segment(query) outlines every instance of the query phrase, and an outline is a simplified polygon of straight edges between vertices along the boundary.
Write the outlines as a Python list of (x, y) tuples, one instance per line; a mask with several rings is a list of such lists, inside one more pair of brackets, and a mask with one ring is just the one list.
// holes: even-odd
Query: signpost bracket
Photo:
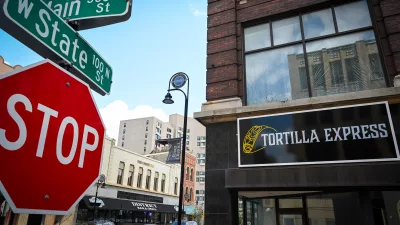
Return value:
[(67, 71), (71, 72), (69, 71), (72, 69), (73, 65), (73, 64), (64, 60), (60, 60), (62, 61), (57, 62), (58, 65)]
[(67, 23), (76, 31), (78, 31), (80, 22), (79, 20), (71, 21), (68, 19), (66, 19), (66, 23)]

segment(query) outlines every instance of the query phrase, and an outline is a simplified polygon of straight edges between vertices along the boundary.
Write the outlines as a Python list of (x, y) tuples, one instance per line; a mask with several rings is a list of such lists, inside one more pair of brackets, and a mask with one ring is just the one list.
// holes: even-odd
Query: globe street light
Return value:
[[(181, 225), (182, 216), (183, 208), (183, 198), (182, 200), (183, 194), (184, 177), (185, 165), (186, 142), (187, 130), (187, 116), (188, 110), (189, 88), (189, 79), (188, 75), (182, 72), (180, 72), (173, 75), (170, 79), (166, 96), (162, 102), (166, 104), (173, 104), (172, 95), (169, 93), (172, 91), (179, 91), (183, 93), (185, 97), (185, 104), (184, 113), (183, 138), (181, 158), (181, 175), (179, 191), (179, 199), (178, 220), (178, 225)], [(180, 89), (185, 85), (187, 81), (187, 89), (186, 93)], [(174, 87), (171, 90), (171, 84)]]

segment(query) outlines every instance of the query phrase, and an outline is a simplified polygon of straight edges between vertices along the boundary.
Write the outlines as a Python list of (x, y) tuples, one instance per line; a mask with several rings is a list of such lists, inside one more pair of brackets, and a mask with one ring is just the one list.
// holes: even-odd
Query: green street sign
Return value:
[(45, 58), (48, 58), (57, 63), (66, 62), (72, 66), (70, 72), (89, 84), (92, 89), (103, 95), (110, 93), (113, 72), (111, 66), (72, 28), (61, 18), (54, 12), (41, 0), (0, 0), (3, 4), (3, 11), (4, 15), (0, 15), (0, 27)]
[(43, 0), (47, 5), (50, 8), (60, 17), (64, 19), (75, 20), (79, 20), (95, 18), (103, 17), (122, 16), (128, 13), (130, 1), (128, 0)]

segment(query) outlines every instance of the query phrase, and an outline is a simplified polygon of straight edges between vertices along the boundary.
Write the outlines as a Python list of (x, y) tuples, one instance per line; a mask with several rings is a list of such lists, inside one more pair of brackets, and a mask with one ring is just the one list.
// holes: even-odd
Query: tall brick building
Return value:
[(400, 225), (400, 174), (396, 172), (400, 169), (398, 143), (400, 132), (400, 0), (208, 0), (207, 65), (207, 77), (206, 102), (194, 117), (207, 127), (205, 225), (224, 224), (260, 225), (264, 224), (283, 225), (318, 225), (377, 224)]

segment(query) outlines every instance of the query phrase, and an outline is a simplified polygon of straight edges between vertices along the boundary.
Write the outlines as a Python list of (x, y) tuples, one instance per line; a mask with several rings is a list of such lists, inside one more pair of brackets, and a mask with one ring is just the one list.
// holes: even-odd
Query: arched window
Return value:
[(193, 192), (192, 188), (190, 188), (189, 199), (188, 201), (192, 201), (193, 197)]
[[(186, 187), (185, 192), (185, 196), (189, 194), (188, 187)], [(189, 200), (184, 197), (185, 198), (183, 199), (188, 201)], [(190, 198), (190, 197), (189, 196), (189, 198)]]
[(190, 181), (193, 181), (193, 168), (191, 168), (190, 173)]
[(189, 180), (189, 167), (187, 167), (186, 172), (186, 180)]

